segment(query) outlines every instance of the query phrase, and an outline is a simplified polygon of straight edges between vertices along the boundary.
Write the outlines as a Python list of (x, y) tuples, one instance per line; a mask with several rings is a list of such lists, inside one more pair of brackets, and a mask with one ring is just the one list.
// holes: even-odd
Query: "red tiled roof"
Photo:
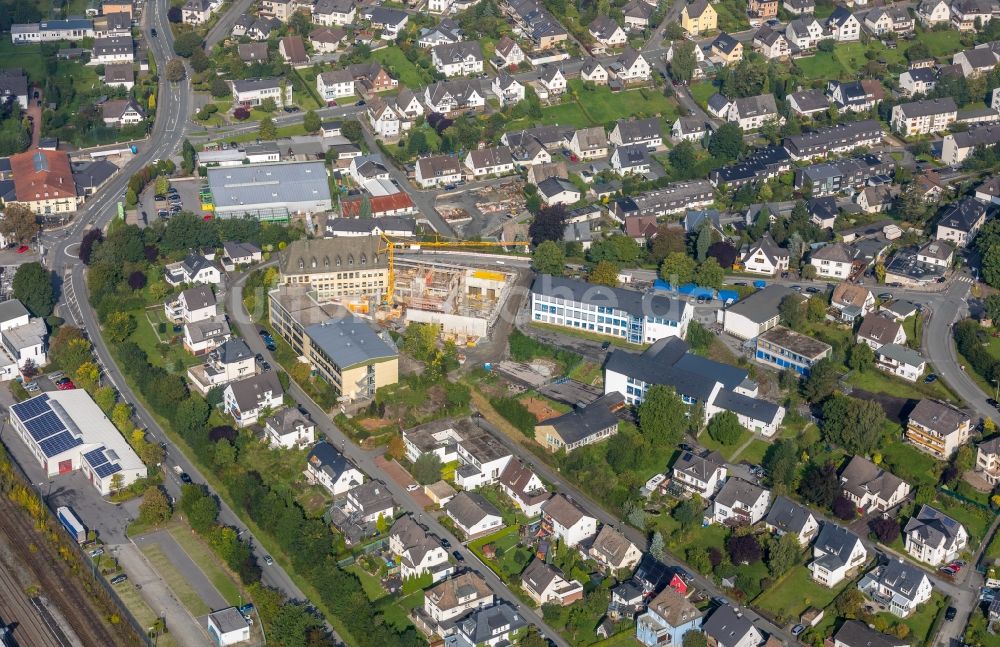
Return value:
[(63, 152), (37, 149), (14, 155), (9, 158), (14, 180), (16, 201), (21, 202), (31, 202), (39, 200), (76, 197), (76, 188), (67, 154)]
[[(409, 195), (405, 191), (385, 196), (373, 196), (369, 198), (372, 217), (385, 213), (393, 213), (399, 210), (406, 209), (412, 209), (414, 205)], [(360, 214), (360, 209), (362, 201), (361, 196), (347, 199), (341, 201), (342, 217), (358, 217)]]

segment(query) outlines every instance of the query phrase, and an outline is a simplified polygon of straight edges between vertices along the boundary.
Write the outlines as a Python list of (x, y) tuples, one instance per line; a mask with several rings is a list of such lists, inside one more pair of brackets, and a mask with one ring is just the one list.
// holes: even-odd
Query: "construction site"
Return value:
[[(474, 268), (437, 261), (433, 262), (396, 257), (393, 302), (401, 308), (392, 311), (397, 318), (401, 315), (403, 323), (417, 322), (440, 325), (443, 339), (456, 341), (459, 345), (471, 346), (486, 335), (495, 323), (509, 294), (514, 278), (512, 273), (492, 269)], [(379, 311), (375, 319), (388, 318), (387, 311)]]

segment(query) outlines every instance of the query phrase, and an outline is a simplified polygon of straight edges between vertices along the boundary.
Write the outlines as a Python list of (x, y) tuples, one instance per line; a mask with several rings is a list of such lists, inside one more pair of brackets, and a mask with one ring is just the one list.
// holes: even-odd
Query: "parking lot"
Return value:
[[(180, 209), (174, 208), (175, 213), (181, 210), (198, 214), (202, 213), (199, 192), (201, 184), (200, 179), (172, 181), (171, 185), (180, 201)], [(155, 195), (155, 188), (152, 182), (140, 197), (138, 212), (137, 224), (141, 227), (150, 225), (158, 219), (167, 220), (171, 215), (169, 205), (166, 213), (162, 215), (158, 213), (163, 207), (158, 208), (154, 199)]]

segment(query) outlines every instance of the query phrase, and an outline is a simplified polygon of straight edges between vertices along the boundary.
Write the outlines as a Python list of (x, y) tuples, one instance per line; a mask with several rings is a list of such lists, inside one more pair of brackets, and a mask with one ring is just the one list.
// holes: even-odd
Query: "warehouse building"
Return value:
[(146, 467), (118, 430), (83, 389), (44, 393), (10, 407), (10, 419), (12, 426), (39, 462), (49, 478), (79, 469), (102, 495), (109, 495), (114, 489), (127, 487), (135, 481), (148, 475)]
[(213, 168), (208, 168), (208, 180), (216, 215), (221, 218), (251, 217), (268, 221), (287, 221), (293, 214), (310, 214), (332, 210), (332, 204), (327, 171), (323, 162), (286, 162), (279, 163)]

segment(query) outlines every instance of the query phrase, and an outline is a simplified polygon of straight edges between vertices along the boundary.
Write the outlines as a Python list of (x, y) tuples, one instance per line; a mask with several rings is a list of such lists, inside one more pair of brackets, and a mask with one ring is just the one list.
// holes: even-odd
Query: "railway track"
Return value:
[(13, 634), (20, 644), (42, 647), (69, 647), (62, 640), (63, 636), (57, 637), (31, 600), (6, 564), (0, 564), (0, 620), (9, 625), (15, 625)]
[[(101, 619), (104, 614), (93, 601), (93, 596), (85, 590), (77, 575), (71, 572), (69, 566), (60, 556), (57, 549), (41, 535), (26, 512), (5, 497), (0, 497), (0, 518), (5, 520), (0, 526), (0, 531), (10, 550), (31, 574), (50, 604), (54, 605), (84, 645), (109, 646), (139, 644), (138, 637), (134, 641), (126, 642), (122, 636), (112, 632)], [(56, 636), (54, 632), (61, 631), (57, 626), (48, 629), (48, 639), (53, 647), (63, 647), (66, 636)], [(26, 600), (31, 615), (43, 622), (37, 608)], [(52, 615), (45, 613), (44, 623), (47, 628)], [(24, 622), (19, 618), (4, 619), (10, 622)], [(0, 571), (0, 575), (10, 575)]]

